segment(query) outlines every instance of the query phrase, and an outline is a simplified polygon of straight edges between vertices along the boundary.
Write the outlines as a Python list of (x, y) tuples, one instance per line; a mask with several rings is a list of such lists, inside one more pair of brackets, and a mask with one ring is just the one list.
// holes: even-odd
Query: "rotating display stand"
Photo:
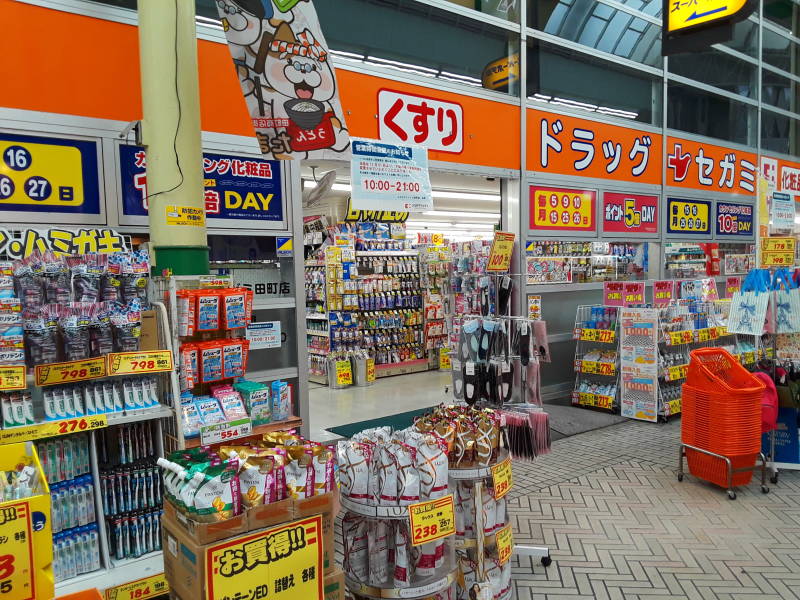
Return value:
[[(453, 536), (442, 538), (446, 546), (444, 564), (435, 574), (415, 582), (408, 587), (382, 587), (365, 584), (354, 579), (346, 573), (345, 579), (347, 588), (351, 593), (363, 598), (382, 599), (410, 599), (427, 598), (449, 588), (456, 581), (458, 571), (454, 553)], [(382, 521), (388, 520), (392, 521), (401, 520), (410, 521), (409, 506), (392, 506), (368, 505), (354, 501), (346, 496), (341, 496), (340, 500), (342, 508), (346, 511), (368, 519), (374, 519)]]

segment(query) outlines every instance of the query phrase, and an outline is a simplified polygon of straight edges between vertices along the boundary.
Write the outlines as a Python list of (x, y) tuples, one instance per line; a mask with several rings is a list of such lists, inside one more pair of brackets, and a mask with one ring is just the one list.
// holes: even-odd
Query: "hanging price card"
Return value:
[(693, 342), (694, 338), (693, 331), (689, 330), (684, 330), (680, 331), (669, 332), (669, 340), (671, 345), (676, 345), (687, 344)]
[(141, 579), (111, 588), (105, 589), (105, 600), (145, 600), (168, 594), (169, 592), (169, 586), (163, 573), (156, 575)]
[(595, 401), (594, 406), (605, 409), (611, 409), (613, 405), (614, 398), (612, 396), (600, 395), (595, 395)]
[(585, 328), (581, 330), (580, 339), (583, 341), (597, 341), (599, 330), (595, 329)]
[[(371, 358), (366, 360), (366, 381), (369, 383), (376, 381), (375, 363), (374, 359)], [(449, 361), (449, 354), (448, 356), (448, 363)], [(449, 365), (447, 368), (449, 369)]]
[(506, 563), (511, 557), (513, 550), (513, 536), (511, 524), (510, 523), (496, 533), (496, 545), (498, 553), (498, 560), (501, 565)]
[(778, 267), (790, 267), (794, 265), (795, 251), (795, 239), (790, 237), (786, 237), (774, 238), (762, 238), (761, 243), (761, 251), (760, 256), (761, 268)]
[(172, 353), (168, 350), (162, 350), (158, 351), (114, 353), (108, 355), (108, 375), (119, 375), (142, 374), (171, 371), (173, 368)]
[(27, 426), (17, 427), (0, 430), (0, 444), (8, 444), (57, 436), (74, 433), (80, 433), (107, 427), (107, 415), (94, 415), (48, 422)]
[(91, 359), (74, 361), (68, 362), (39, 365), (35, 367), (35, 381), (37, 386), (44, 386), (76, 382), (103, 377), (107, 374), (105, 357), (99, 357)]
[(0, 391), (20, 390), (26, 388), (26, 369), (25, 365), (9, 365), (7, 366), (0, 366)]
[(353, 383), (351, 362), (348, 360), (335, 361), (336, 375), (336, 380), (338, 385), (350, 385)]
[(603, 375), (614, 375), (616, 370), (616, 366), (614, 363), (601, 362), (597, 363), (598, 367), (596, 373)]
[(200, 560), (206, 560), (206, 600), (239, 599), (265, 599), (298, 600), (324, 598), (323, 544), (322, 517), (318, 515), (238, 537), (225, 539), (205, 547), (205, 557), (200, 549)]
[(669, 415), (673, 415), (681, 413), (681, 399), (676, 399), (667, 402), (667, 410)]
[(450, 370), (452, 366), (451, 361), (450, 353), (448, 348), (439, 348), (439, 370)]
[(455, 534), (454, 508), (453, 495), (450, 494), (435, 500), (413, 504), (408, 506), (412, 532), (412, 545), (417, 546)]
[(580, 371), (587, 374), (592, 374), (596, 373), (596, 367), (597, 363), (594, 361), (581, 360), (581, 366)]
[(513, 484), (511, 461), (510, 457), (492, 467), (493, 486), (495, 493), (495, 498), (498, 500), (505, 496), (510, 490)]
[(742, 363), (745, 364), (751, 364), (755, 362), (755, 352), (750, 351), (752, 352), (744, 352), (742, 355)]
[(697, 330), (697, 340), (700, 342), (705, 342), (711, 340), (710, 330), (707, 328), (704, 328)]
[(244, 418), (233, 421), (202, 426), (200, 431), (201, 445), (209, 445), (248, 436), (252, 433), (252, 424), (250, 418)]
[(488, 263), (486, 267), (486, 271), (491, 272), (508, 272), (510, 267), (512, 258), (515, 238), (515, 233), (496, 231), (494, 233), (494, 239), (492, 244)]
[(668, 377), (669, 381), (676, 381), (685, 378), (688, 372), (688, 364), (681, 365), (673, 366), (669, 367), (668, 373)]

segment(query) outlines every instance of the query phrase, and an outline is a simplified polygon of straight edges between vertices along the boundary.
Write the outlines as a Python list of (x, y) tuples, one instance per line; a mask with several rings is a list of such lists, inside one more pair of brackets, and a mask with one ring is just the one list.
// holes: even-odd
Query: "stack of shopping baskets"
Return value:
[(681, 458), (678, 480), (683, 479), (683, 456), (686, 456), (691, 475), (728, 489), (730, 499), (737, 497), (734, 488), (750, 482), (759, 457), (761, 458), (762, 490), (766, 494), (766, 461), (761, 452), (761, 404), (765, 385), (740, 365), (736, 358), (721, 348), (704, 348), (692, 351), (688, 374), (682, 395), (682, 439)]

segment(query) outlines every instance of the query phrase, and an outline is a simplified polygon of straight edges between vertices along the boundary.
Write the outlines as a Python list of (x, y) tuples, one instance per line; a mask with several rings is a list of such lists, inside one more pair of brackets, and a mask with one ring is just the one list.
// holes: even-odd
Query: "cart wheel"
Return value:
[(677, 480), (680, 482), (682, 482), (684, 478), (684, 474), (682, 473), (678, 473), (677, 476)]
[(769, 487), (765, 485), (763, 485), (762, 484), (761, 489), (762, 494), (766, 494), (769, 493)]
[(541, 558), (541, 563), (544, 567), (548, 567), (551, 565), (552, 561), (551, 557), (549, 555)]
[(770, 476), (770, 482), (774, 484), (776, 484), (778, 483), (778, 479), (779, 477), (777, 471), (776, 473)]
[(730, 500), (735, 500), (736, 498), (736, 492), (732, 490), (728, 490), (728, 492), (727, 493)]

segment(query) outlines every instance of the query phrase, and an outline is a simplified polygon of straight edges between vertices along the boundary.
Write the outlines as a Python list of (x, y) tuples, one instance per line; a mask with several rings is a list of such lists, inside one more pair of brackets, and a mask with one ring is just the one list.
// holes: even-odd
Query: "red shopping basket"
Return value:
[[(758, 458), (761, 446), (761, 401), (765, 388), (764, 384), (741, 366), (733, 356), (724, 350), (716, 348), (705, 348), (692, 351), (687, 380), (683, 387), (682, 410), (682, 442), (727, 457), (733, 469), (754, 467)], [(728, 487), (726, 460), (686, 448), (686, 456), (690, 472), (695, 476), (723, 487)], [(752, 470), (733, 474), (732, 486), (746, 485), (752, 478)]]

